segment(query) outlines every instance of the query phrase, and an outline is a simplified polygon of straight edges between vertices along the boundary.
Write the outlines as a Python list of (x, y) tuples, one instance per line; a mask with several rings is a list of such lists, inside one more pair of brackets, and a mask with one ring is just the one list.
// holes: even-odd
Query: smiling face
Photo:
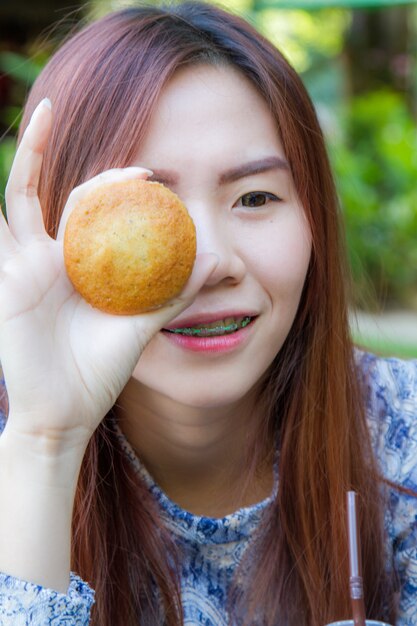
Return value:
[(197, 253), (214, 252), (219, 258), (218, 266), (191, 306), (148, 344), (134, 372), (134, 378), (147, 389), (147, 398), (161, 396), (188, 406), (207, 408), (233, 405), (243, 399), (259, 380), (273, 360), (288, 335), (297, 310), (309, 263), (311, 248), (310, 231), (297, 195), (273, 119), (265, 102), (248, 80), (232, 68), (197, 65), (177, 72), (162, 93), (145, 139), (134, 164), (148, 167), (155, 173), (151, 180), (159, 180), (177, 193), (187, 207), (197, 229)]

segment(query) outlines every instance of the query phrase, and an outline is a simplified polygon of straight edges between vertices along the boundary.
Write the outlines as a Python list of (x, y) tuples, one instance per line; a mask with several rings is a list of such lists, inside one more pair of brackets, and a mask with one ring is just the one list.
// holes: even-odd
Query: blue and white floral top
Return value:
[[(221, 519), (214, 519), (194, 515), (180, 508), (165, 495), (139, 461), (123, 435), (119, 433), (125, 451), (157, 501), (163, 518), (171, 531), (186, 549), (182, 568), (182, 591), (185, 625), (228, 626), (228, 617), (224, 608), (228, 587), (234, 572), (263, 513), (271, 504), (277, 488), (277, 475), (271, 496), (258, 504), (239, 510)], [(381, 359), (367, 353), (358, 353), (358, 362), (368, 382), (367, 414), (375, 453), (384, 476), (390, 480), (417, 491), (417, 361), (402, 361), (394, 359)], [(62, 626), (87, 626), (94, 595), (88, 585), (75, 575), (71, 575), (70, 587), (66, 595), (0, 573), (0, 626)], [(386, 514), (387, 550), (393, 559), (401, 581), (400, 613), (396, 626), (417, 626), (417, 499), (393, 491)], [(0, 415), (0, 427), (5, 417)]]

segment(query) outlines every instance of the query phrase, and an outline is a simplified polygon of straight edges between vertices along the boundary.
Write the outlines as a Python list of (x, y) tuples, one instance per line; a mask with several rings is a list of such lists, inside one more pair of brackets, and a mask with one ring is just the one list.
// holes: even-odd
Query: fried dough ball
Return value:
[(121, 182), (104, 184), (90, 192), (76, 206), (69, 217), (64, 234), (64, 257), (67, 273), (74, 287), (86, 301), (96, 308), (111, 314), (132, 315), (160, 307), (181, 292), (191, 273), (196, 255), (196, 236), (194, 224), (184, 205), (175, 194), (161, 184), (138, 179)]

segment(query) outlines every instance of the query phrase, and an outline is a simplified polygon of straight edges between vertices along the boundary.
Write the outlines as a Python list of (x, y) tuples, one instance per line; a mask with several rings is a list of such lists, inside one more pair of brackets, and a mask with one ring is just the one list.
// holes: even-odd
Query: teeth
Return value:
[(192, 327), (188, 327), (172, 329), (168, 329), (170, 333), (180, 334), (188, 336), (201, 336), (203, 337), (216, 336), (233, 333), (248, 325), (252, 318), (248, 316), (244, 317), (238, 317), (236, 318), (230, 317), (210, 323), (198, 324)]
[(212, 329), (223, 328), (238, 324), (245, 318), (240, 317), (238, 318), (229, 317), (222, 320), (217, 320), (210, 323), (206, 323), (198, 324), (191, 328), (200, 329)]

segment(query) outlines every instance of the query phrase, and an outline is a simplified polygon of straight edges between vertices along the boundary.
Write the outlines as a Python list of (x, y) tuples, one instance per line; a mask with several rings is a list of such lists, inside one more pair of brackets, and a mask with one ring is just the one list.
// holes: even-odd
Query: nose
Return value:
[(215, 253), (219, 259), (218, 265), (212, 273), (206, 283), (207, 286), (214, 286), (223, 282), (232, 285), (240, 283), (244, 278), (246, 271), (246, 265), (239, 245), (238, 234), (233, 226), (232, 220), (228, 219), (228, 216), (217, 213), (199, 205), (198, 207), (187, 207), (195, 224), (197, 239), (197, 254), (204, 253)]

